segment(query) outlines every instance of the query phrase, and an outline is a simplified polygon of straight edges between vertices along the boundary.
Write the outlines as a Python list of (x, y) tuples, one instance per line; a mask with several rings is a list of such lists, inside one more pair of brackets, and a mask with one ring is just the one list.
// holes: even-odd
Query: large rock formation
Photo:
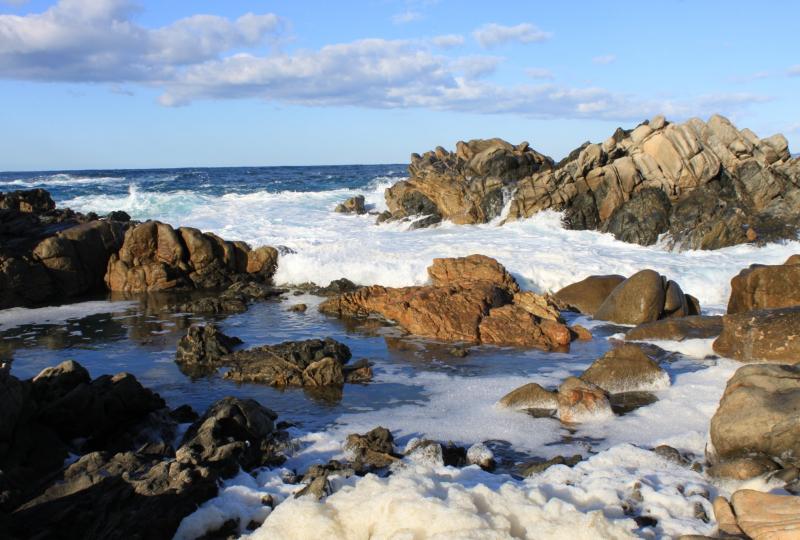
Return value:
[(512, 186), (519, 180), (541, 170), (551, 169), (554, 165), (551, 159), (536, 152), (525, 143), (515, 146), (499, 139), (458, 142), (455, 154), (440, 148), (422, 155), (412, 154), (409, 167), (410, 179), (399, 182), (386, 191), (387, 205), (394, 219), (422, 215), (446, 219), (458, 224), (485, 223), (500, 215), (504, 205), (504, 188)]
[(731, 314), (760, 309), (800, 306), (800, 264), (795, 263), (794, 256), (781, 265), (753, 265), (743, 270), (731, 280), (731, 295), (729, 300), (727, 312)]
[(122, 246), (109, 260), (105, 280), (110, 290), (125, 292), (159, 291), (180, 288), (192, 288), (205, 289), (226, 287), (243, 278), (254, 277), (266, 280), (271, 278), (277, 266), (278, 251), (271, 247), (263, 247), (253, 250), (244, 242), (229, 242), (211, 233), (203, 233), (197, 229), (186, 227), (175, 229), (169, 225), (155, 221), (148, 221), (131, 228), (126, 232)]
[(366, 317), (374, 313), (396, 322), (411, 334), (441, 340), (541, 348), (547, 350), (566, 348), (574, 337), (572, 331), (559, 320), (557, 308), (544, 297), (532, 297), (532, 293), (520, 292), (518, 284), (497, 261), (481, 255), (472, 255), (467, 257), (450, 259), (435, 259), (428, 271), (432, 285), (400, 288), (372, 286), (331, 298), (319, 306), (321, 312), (342, 317)]
[(709, 456), (714, 463), (743, 457), (761, 456), (780, 460), (785, 465), (796, 465), (800, 463), (800, 425), (797, 421), (800, 410), (800, 368), (792, 365), (747, 365), (740, 368), (728, 382), (718, 408), (711, 421), (710, 431), (711, 447)]
[(697, 249), (715, 249), (740, 243), (796, 237), (800, 218), (795, 210), (800, 203), (800, 160), (790, 156), (787, 140), (780, 134), (760, 140), (750, 129), (739, 130), (725, 118), (715, 115), (706, 122), (696, 118), (681, 124), (669, 123), (660, 115), (630, 130), (619, 129), (601, 144), (585, 143), (558, 164), (530, 149), (526, 143), (516, 146), (497, 139), (458, 143), (455, 154), (439, 148), (422, 156), (412, 155), (409, 180), (400, 182), (386, 191), (386, 200), (394, 218), (423, 213), (459, 223), (484, 223), (499, 215), (503, 206), (503, 190), (514, 191), (508, 216), (510, 220), (529, 217), (544, 209), (564, 211), (564, 226), (575, 229), (593, 229), (612, 233), (620, 240), (649, 245), (666, 233), (674, 246)]
[(126, 223), (112, 220), (98, 220), (96, 216), (79, 214), (67, 209), (58, 210), (49, 194), (44, 189), (0, 193), (0, 309), (22, 305), (27, 306), (52, 301), (64, 300), (104, 289), (103, 278), (109, 258), (121, 245)]

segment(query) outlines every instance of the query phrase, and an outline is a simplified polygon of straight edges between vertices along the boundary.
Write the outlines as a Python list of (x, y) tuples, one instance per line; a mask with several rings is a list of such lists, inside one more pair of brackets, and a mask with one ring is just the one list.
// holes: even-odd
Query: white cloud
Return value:
[(612, 54), (607, 54), (609, 55), (604, 55), (593, 57), (592, 61), (596, 64), (605, 65), (610, 64), (616, 61), (616, 56)]
[(408, 10), (407, 11), (393, 15), (392, 20), (393, 24), (407, 24), (422, 19), (423, 15), (419, 11)]
[(482, 47), (489, 48), (510, 42), (529, 43), (546, 41), (552, 37), (552, 33), (542, 31), (534, 25), (529, 23), (524, 23), (513, 26), (505, 26), (494, 23), (490, 23), (480, 27), (473, 32), (473, 35)]
[(441, 35), (430, 39), (430, 42), (434, 45), (438, 47), (445, 48), (449, 48), (459, 46), (464, 44), (465, 40), (463, 36), (455, 34), (449, 34), (447, 35)]
[(169, 79), (177, 68), (213, 59), (234, 48), (258, 46), (279, 29), (282, 21), (274, 14), (257, 15), (250, 13), (233, 20), (211, 15), (195, 15), (156, 29), (148, 29), (137, 25), (131, 19), (139, 6), (126, 0), (60, 0), (57, 4), (41, 13), (23, 16), (0, 15), (0, 77), (34, 80), (90, 82)]
[(787, 71), (790, 76), (800, 76), (800, 64), (792, 66)]
[(544, 68), (527, 68), (524, 73), (529, 77), (535, 79), (543, 79), (550, 80), (554, 79), (554, 75), (551, 70)]
[[(663, 112), (675, 118), (719, 112), (729, 114), (765, 98), (749, 94), (730, 94), (669, 101), (647, 101), (601, 88), (568, 88), (545, 81), (546, 70), (528, 71), (543, 84), (499, 84), (486, 79), (503, 60), (493, 56), (446, 56), (442, 50), (464, 44), (463, 36), (449, 35), (413, 40), (365, 39), (308, 50), (255, 52), (279, 36), (283, 21), (274, 14), (250, 14), (234, 19), (205, 15), (190, 16), (160, 28), (148, 29), (133, 22), (137, 5), (125, 0), (64, 0), (41, 13), (22, 16), (0, 15), (0, 76), (5, 79), (56, 82), (108, 83), (111, 92), (130, 92), (132, 88), (145, 86), (163, 91), (159, 102), (170, 107), (207, 99), (256, 99), (307, 106), (349, 106), (371, 108), (417, 108), (475, 113), (510, 113), (540, 118), (594, 118), (636, 121)], [(480, 40), (488, 46), (514, 40), (527, 43), (548, 37), (530, 24), (513, 27), (486, 26)]]

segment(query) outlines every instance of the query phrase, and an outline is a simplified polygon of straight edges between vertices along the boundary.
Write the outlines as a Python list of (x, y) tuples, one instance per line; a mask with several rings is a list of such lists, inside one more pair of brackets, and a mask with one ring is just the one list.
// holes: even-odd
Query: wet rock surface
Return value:
[(612, 394), (631, 392), (637, 392), (661, 389), (669, 386), (669, 377), (665, 371), (638, 346), (633, 344), (624, 344), (612, 349), (602, 357), (594, 362), (589, 368), (580, 375), (581, 379), (597, 386)]
[(705, 339), (719, 336), (722, 331), (722, 316), (705, 316), (695, 315), (685, 317), (664, 319), (639, 325), (627, 332), (624, 338), (629, 341), (659, 340), (682, 341), (688, 339)]
[(603, 275), (601, 276), (590, 276), (580, 281), (563, 288), (554, 294), (556, 301), (564, 305), (564, 309), (571, 309), (587, 315), (593, 316), (598, 309), (613, 290), (627, 278), (617, 275)]
[(573, 338), (573, 333), (560, 320), (557, 307), (552, 301), (534, 294), (520, 292), (518, 284), (498, 262), (482, 255), (451, 259), (436, 259), (429, 269), (432, 285), (401, 288), (390, 288), (379, 286), (364, 287), (353, 292), (331, 298), (320, 305), (320, 312), (341, 317), (363, 318), (376, 314), (393, 321), (413, 335), (441, 340), (541, 348), (546, 350), (565, 349)]
[(747, 362), (760, 362), (797, 363), (800, 359), (800, 307), (759, 310), (727, 315), (723, 316), (721, 335), (714, 341), (713, 348), (716, 353), (729, 358)]
[(61, 301), (104, 290), (103, 276), (110, 256), (120, 247), (127, 224), (113, 219), (99, 220), (96, 215), (85, 215), (66, 209), (58, 209), (47, 191), (40, 189), (0, 193), (0, 309), (17, 306), (29, 306), (48, 302)]
[[(178, 432), (178, 423), (192, 419), (192, 412), (183, 408), (170, 411), (159, 396), (144, 388), (131, 375), (102, 376), (92, 380), (84, 368), (75, 362), (65, 362), (23, 382), (4, 372), (0, 381), (4, 413), (0, 428), (0, 504), (6, 513), (0, 521), (0, 534), (7, 538), (170, 538), (183, 518), (216, 494), (219, 481), (240, 471), (264, 464), (281, 463), (286, 434), (274, 427), (275, 414), (252, 400), (226, 398), (212, 405), (204, 416), (191, 425), (175, 451), (172, 446)], [(67, 460), (70, 454), (77, 455), (77, 461)]]

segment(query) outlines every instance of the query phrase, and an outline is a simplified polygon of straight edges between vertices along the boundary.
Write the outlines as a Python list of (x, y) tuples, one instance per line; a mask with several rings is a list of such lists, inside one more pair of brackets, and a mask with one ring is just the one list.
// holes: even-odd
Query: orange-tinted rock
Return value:
[(436, 258), (428, 269), (428, 274), (434, 286), (458, 285), (468, 287), (477, 282), (486, 282), (494, 284), (513, 293), (519, 291), (519, 287), (514, 279), (500, 263), (493, 259), (482, 255), (475, 254), (466, 257), (452, 258)]
[(468, 257), (453, 259), (436, 259), (428, 270), (434, 285), (400, 288), (390, 288), (379, 286), (366, 287), (331, 298), (320, 305), (320, 312), (345, 317), (365, 317), (371, 314), (378, 314), (393, 321), (412, 334), (441, 340), (540, 348), (548, 350), (567, 348), (573, 335), (567, 326), (557, 321), (538, 317), (514, 302), (513, 292), (519, 287), (502, 265), (487, 257), (475, 255)]
[(613, 415), (607, 393), (597, 386), (575, 377), (568, 377), (561, 385), (558, 390), (558, 413), (560, 421), (571, 423), (588, 421), (596, 419), (608, 418)]

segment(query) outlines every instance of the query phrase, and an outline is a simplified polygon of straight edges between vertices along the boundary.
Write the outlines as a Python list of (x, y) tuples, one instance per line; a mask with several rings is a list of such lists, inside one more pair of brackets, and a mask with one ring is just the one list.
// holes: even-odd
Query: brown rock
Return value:
[(744, 489), (735, 492), (731, 498), (731, 502), (736, 518), (737, 524), (744, 533), (754, 540), (794, 540), (800, 537), (800, 497), (787, 495), (779, 495)]
[(632, 341), (668, 340), (681, 341), (688, 339), (703, 339), (718, 336), (722, 330), (722, 317), (718, 316), (687, 316), (689, 317), (671, 318), (642, 324), (628, 331), (625, 336), (625, 340)]
[(583, 341), (592, 341), (593, 337), (592, 333), (587, 329), (581, 325), (575, 324), (570, 327), (571, 332), (572, 332), (576, 339)]
[(562, 322), (558, 307), (554, 302), (547, 297), (531, 292), (528, 291), (524, 292), (519, 292), (514, 295), (513, 303), (522, 308), (531, 314), (541, 319), (546, 319), (559, 322)]
[(344, 376), (341, 363), (332, 357), (327, 357), (309, 364), (302, 373), (302, 377), (303, 385), (307, 387), (330, 386), (342, 385), (344, 382)]
[(597, 386), (610, 393), (616, 393), (658, 390), (670, 385), (669, 377), (664, 370), (643, 351), (639, 346), (632, 344), (624, 344), (612, 349), (599, 359), (594, 362), (579, 378)]
[(714, 341), (713, 348), (716, 353), (729, 358), (747, 362), (776, 362), (793, 364), (800, 361), (800, 306), (790, 308), (759, 310), (723, 316), (723, 327), (720, 336)]
[(592, 316), (613, 290), (621, 283), (625, 281), (625, 277), (618, 275), (608, 275), (606, 276), (591, 276), (579, 282), (571, 284), (555, 293), (554, 297), (569, 308), (574, 309), (584, 314)]
[(582, 422), (610, 417), (613, 413), (606, 392), (597, 386), (575, 377), (568, 377), (560, 386), (558, 392), (558, 412), (559, 418), (562, 422), (573, 423)]
[(509, 408), (518, 410), (527, 409), (558, 409), (558, 398), (556, 393), (548, 390), (536, 383), (528, 383), (510, 392), (501, 398), (499, 402), (503, 406)]
[(571, 340), (571, 334), (568, 327), (555, 321), (538, 319), (526, 310), (516, 305), (508, 305), (492, 309), (481, 321), (478, 330), (481, 344), (509, 345), (530, 348), (541, 348), (545, 350), (552, 350), (567, 347)]
[(515, 280), (500, 263), (493, 259), (485, 256), (476, 254), (465, 257), (453, 258), (440, 258), (434, 259), (432, 265), (427, 269), (433, 286), (456, 286), (469, 287), (478, 282), (484, 282), (495, 285), (512, 293), (519, 292), (519, 287)]
[(707, 469), (708, 474), (713, 477), (740, 480), (746, 480), (767, 474), (768, 473), (780, 470), (780, 466), (770, 459), (762, 456), (746, 456), (744, 457), (731, 459), (717, 463)]
[(784, 263), (784, 265), (796, 265), (800, 264), (800, 254), (794, 254), (789, 257)]
[(723, 534), (738, 536), (744, 534), (736, 522), (736, 518), (729, 502), (726, 498), (719, 496), (713, 502), (713, 508), (718, 531)]
[(664, 278), (652, 270), (641, 270), (616, 287), (596, 311), (593, 318), (624, 324), (632, 324), (636, 325), (657, 320), (659, 319), (663, 311), (665, 300), (665, 287)]
[(761, 309), (800, 306), (800, 264), (787, 264), (786, 265), (764, 266), (755, 265), (743, 270), (731, 280), (731, 294), (728, 305), (727, 313), (732, 314)]
[(800, 424), (796, 421), (800, 413), (800, 367), (768, 364), (752, 364), (741, 367), (728, 382), (717, 410), (711, 420), (710, 429), (710, 438), (713, 446), (710, 456), (715, 461), (731, 459), (751, 455), (779, 458), (786, 462), (794, 462), (800, 455)]
[(360, 215), (366, 213), (365, 202), (365, 197), (362, 195), (358, 195), (348, 199), (342, 203), (338, 204), (335, 209), (335, 212), (342, 213), (347, 213)]

